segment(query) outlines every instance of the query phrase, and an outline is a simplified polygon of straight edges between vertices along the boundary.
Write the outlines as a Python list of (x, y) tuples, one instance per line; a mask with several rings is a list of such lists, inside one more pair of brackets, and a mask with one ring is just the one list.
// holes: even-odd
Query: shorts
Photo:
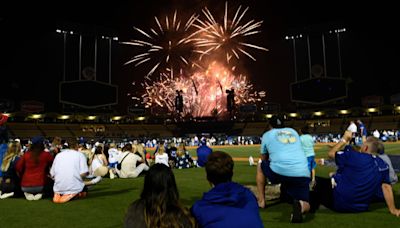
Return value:
[(309, 189), (310, 177), (291, 177), (285, 176), (278, 174), (271, 170), (269, 163), (269, 161), (263, 160), (261, 164), (261, 168), (263, 173), (268, 179), (272, 184), (281, 184), (281, 191), (289, 196), (289, 201), (296, 200), (301, 200), (309, 202)]
[(116, 167), (118, 163), (119, 162), (112, 162), (114, 163), (109, 163), (108, 167), (111, 168), (116, 168)]
[(315, 156), (309, 156), (308, 158), (307, 156), (308, 163), (308, 167), (310, 171), (310, 172), (314, 169), (315, 169), (317, 164), (316, 164), (315, 160)]

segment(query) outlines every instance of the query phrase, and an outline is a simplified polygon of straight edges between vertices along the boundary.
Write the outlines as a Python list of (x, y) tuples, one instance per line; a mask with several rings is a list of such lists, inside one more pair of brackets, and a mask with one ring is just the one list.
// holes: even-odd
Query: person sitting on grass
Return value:
[(303, 150), (304, 151), (307, 158), (308, 163), (308, 167), (311, 174), (311, 181), (310, 186), (313, 186), (315, 182), (315, 170), (316, 166), (315, 157), (314, 145), (314, 141), (312, 137), (309, 132), (309, 129), (308, 124), (300, 129), (301, 134), (300, 139)]
[(63, 149), (56, 157), (51, 168), (50, 173), (55, 182), (53, 188), (54, 192), (53, 203), (65, 203), (75, 198), (81, 198), (86, 196), (87, 192), (83, 178), (87, 176), (89, 171), (86, 158), (83, 153), (77, 151), (79, 145), (76, 139), (72, 139), (68, 141), (69, 149)]
[(389, 166), (381, 159), (373, 154), (378, 151), (379, 141), (373, 137), (369, 137), (361, 146), (360, 152), (352, 147), (347, 145), (352, 139), (352, 131), (346, 131), (341, 139), (328, 153), (329, 157), (335, 159), (338, 168), (335, 174), (330, 179), (317, 177), (314, 190), (310, 194), (311, 211), (317, 210), (320, 204), (338, 212), (349, 212), (354, 213), (367, 211), (371, 202), (381, 201), (385, 201), (390, 213), (396, 216), (400, 216), (400, 210), (395, 207), (394, 198), (389, 176)]
[[(384, 146), (382, 142), (380, 141), (379, 141), (377, 154), (379, 158), (380, 158), (388, 164), (389, 168), (389, 173), (390, 181), (392, 186), (398, 182), (398, 177), (394, 170), (392, 163), (389, 157), (384, 151)], [(367, 137), (367, 140), (372, 140), (370, 135), (370, 137)]]
[(15, 168), (16, 164), (20, 158), (21, 150), (21, 146), (19, 142), (15, 141), (9, 143), (7, 151), (4, 157), (2, 162), (1, 169), (3, 176), (1, 179), (0, 199), (10, 198), (8, 197), (18, 196), (22, 194), (20, 184), (20, 180), (18, 176)]
[(193, 165), (193, 160), (190, 155), (188, 151), (186, 149), (183, 143), (181, 144), (180, 144), (176, 153), (176, 160), (175, 165), (176, 163), (176, 168), (181, 169), (191, 168)]
[(165, 147), (163, 146), (158, 146), (158, 150), (155, 155), (155, 162), (156, 164), (160, 163), (165, 165), (169, 167), (168, 159), (168, 155), (165, 151)]
[(263, 226), (259, 213), (257, 201), (253, 193), (248, 189), (232, 181), (234, 163), (231, 156), (224, 152), (217, 151), (210, 154), (205, 167), (208, 180), (213, 188), (209, 192), (204, 193), (202, 199), (195, 202), (191, 209), (191, 211), (200, 227), (204, 227), (208, 228), (215, 227), (250, 227), (254, 228)]
[(257, 168), (257, 173), (256, 178), (258, 193), (258, 203), (261, 208), (265, 208), (265, 190), (266, 178), (273, 184), (281, 184), (281, 200), (286, 201), (293, 204), (293, 208), (291, 218), (291, 223), (300, 223), (303, 219), (303, 214), (307, 213), (310, 207), (309, 202), (309, 194), (310, 172), (308, 168), (307, 158), (302, 148), (299, 135), (294, 129), (284, 127), (283, 118), (276, 116), (272, 116), (268, 122), (267, 130), (262, 137), (261, 151), (262, 157)]
[(115, 179), (114, 170), (117, 166), (119, 157), (121, 153), (117, 148), (117, 146), (115, 143), (111, 143), (108, 151), (109, 157), (108, 156), (109, 166), (109, 171), (110, 179)]
[(52, 155), (48, 152), (45, 152), (44, 139), (42, 136), (37, 136), (32, 139), (32, 143), (29, 150), (19, 159), (16, 165), (17, 172), (21, 179), (21, 188), (27, 200), (38, 200), (42, 198), (45, 188), (51, 182), (49, 179), (49, 171), (54, 159)]
[(138, 143), (133, 146), (133, 148), (132, 152), (140, 157), (141, 157), (141, 161), (138, 161), (137, 166), (138, 166), (142, 163), (146, 164), (148, 167), (149, 165), (147, 162), (146, 155), (146, 151), (142, 143)]
[(181, 204), (179, 198), (179, 194), (174, 175), (171, 169), (163, 164), (154, 164), (150, 169), (144, 179), (144, 186), (140, 198), (132, 203), (129, 207), (124, 219), (124, 227), (129, 228), (166, 227), (164, 228), (192, 228), (196, 227), (195, 219), (191, 216), (190, 211)]
[(89, 160), (89, 174), (88, 178), (93, 178), (90, 182), (91, 185), (97, 184), (101, 181), (103, 176), (105, 176), (108, 172), (108, 164), (106, 156), (104, 154), (104, 146), (103, 144), (99, 144), (95, 149), (95, 151), (91, 158)]
[(141, 157), (133, 153), (132, 152), (132, 144), (126, 144), (123, 149), (123, 151), (120, 156), (118, 161), (121, 165), (121, 169), (119, 170), (117, 169), (115, 170), (119, 177), (120, 178), (137, 178), (143, 171), (147, 171), (149, 168), (145, 163), (141, 163), (137, 167), (137, 163), (143, 161)]
[(204, 167), (207, 161), (208, 156), (212, 153), (212, 149), (211, 148), (207, 146), (207, 142), (205, 138), (202, 138), (200, 147), (198, 147), (196, 151), (197, 153), (197, 163), (198, 167)]

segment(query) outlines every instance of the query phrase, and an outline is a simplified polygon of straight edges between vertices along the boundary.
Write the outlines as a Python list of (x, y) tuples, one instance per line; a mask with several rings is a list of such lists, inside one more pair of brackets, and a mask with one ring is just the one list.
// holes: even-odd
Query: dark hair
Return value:
[(73, 149), (77, 149), (75, 148), (79, 145), (77, 139), (75, 138), (71, 138), (67, 140), (68, 148)]
[(273, 127), (271, 128), (283, 128), (284, 126), (284, 118), (281, 117), (277, 115), (273, 115), (268, 121), (269, 125)]
[(208, 160), (205, 166), (206, 170), (207, 176), (208, 181), (215, 185), (222, 183), (232, 181), (234, 163), (231, 156), (228, 154), (224, 152), (219, 151), (215, 151), (208, 156)]
[(40, 154), (44, 151), (45, 148), (43, 143), (35, 143), (37, 144), (33, 144), (30, 146), (30, 150), (32, 154), (32, 158), (37, 166), (39, 163), (39, 158)]
[(141, 194), (141, 199), (145, 203), (144, 215), (144, 219), (147, 227), (181, 227), (181, 222), (182, 218), (189, 218), (194, 228), (195, 224), (194, 219), (191, 218), (189, 211), (180, 204), (179, 199), (179, 195), (174, 175), (171, 169), (163, 164), (154, 164), (149, 170), (145, 177), (143, 190)]
[(306, 125), (304, 126), (300, 129), (300, 130), (302, 134), (309, 134), (309, 127), (310, 126)]
[(95, 154), (102, 154), (103, 152), (103, 146), (97, 146), (95, 149), (94, 155)]
[(122, 149), (123, 152), (128, 151), (132, 152), (132, 144), (129, 143), (125, 145)]

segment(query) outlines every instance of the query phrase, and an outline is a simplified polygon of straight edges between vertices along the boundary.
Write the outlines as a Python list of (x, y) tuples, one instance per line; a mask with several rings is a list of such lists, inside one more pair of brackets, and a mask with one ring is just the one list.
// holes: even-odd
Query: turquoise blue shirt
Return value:
[(261, 154), (269, 154), (270, 168), (276, 173), (284, 176), (295, 177), (310, 177), (310, 172), (308, 168), (308, 164), (307, 159), (301, 145), (300, 138), (298, 134), (294, 129), (290, 128), (279, 128), (275, 129), (272, 129), (266, 132), (262, 137)]
[(305, 134), (300, 136), (300, 140), (302, 145), (302, 147), (305, 153), (306, 157), (315, 156), (314, 147), (314, 141), (311, 135), (307, 134)]

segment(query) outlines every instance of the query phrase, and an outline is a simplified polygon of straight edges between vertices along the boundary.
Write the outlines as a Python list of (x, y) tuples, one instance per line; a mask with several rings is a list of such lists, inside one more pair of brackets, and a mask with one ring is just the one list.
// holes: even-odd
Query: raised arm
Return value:
[(352, 137), (352, 133), (353, 132), (346, 130), (341, 140), (329, 150), (328, 154), (329, 158), (335, 159), (336, 152), (338, 151), (350, 141)]

